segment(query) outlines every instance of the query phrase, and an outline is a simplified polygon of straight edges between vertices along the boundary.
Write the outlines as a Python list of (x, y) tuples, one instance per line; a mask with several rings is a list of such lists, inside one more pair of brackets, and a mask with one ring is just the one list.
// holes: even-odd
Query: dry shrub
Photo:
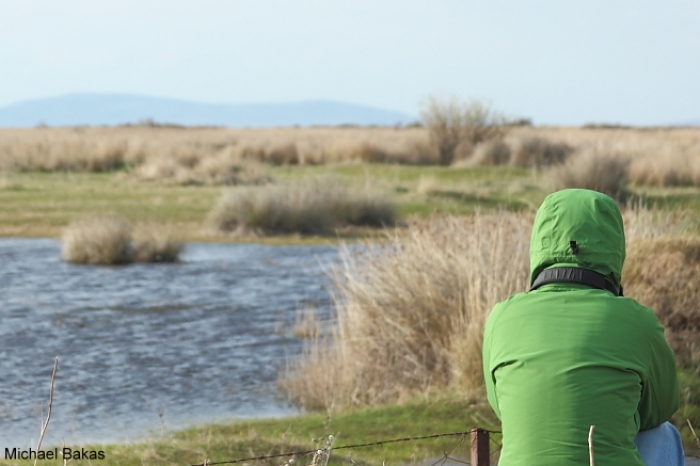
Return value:
[(316, 310), (312, 307), (307, 306), (297, 311), (296, 318), (293, 328), (293, 335), (298, 338), (310, 338), (317, 339), (321, 334), (322, 326), (322, 322)]
[(137, 177), (143, 181), (161, 182), (166, 184), (189, 185), (227, 185), (250, 184), (262, 184), (269, 181), (266, 168), (261, 164), (253, 161), (243, 160), (223, 154), (219, 154), (198, 160), (191, 166), (181, 164), (175, 158), (167, 157), (160, 157), (148, 160), (138, 167), (134, 172)]
[(447, 100), (441, 100), (435, 97), (430, 97), (421, 114), (424, 123), (428, 131), (429, 138), (439, 155), (440, 165), (449, 165), (453, 163), (457, 149), (460, 145), (465, 156), (476, 145), (487, 140), (500, 138), (506, 132), (505, 117), (482, 102), (476, 101), (464, 102), (453, 96)]
[(296, 146), (293, 144), (286, 144), (288, 145), (279, 146), (271, 148), (265, 155), (264, 161), (276, 165), (295, 165), (299, 164), (299, 155)]
[(380, 227), (394, 225), (396, 217), (396, 209), (394, 203), (375, 193), (351, 190), (342, 183), (335, 180), (328, 179), (299, 183), (240, 188), (224, 193), (209, 215), (209, 223), (220, 232), (252, 233), (257, 234), (282, 234), (297, 233), (305, 235), (324, 234), (332, 233), (339, 226), (351, 225)]
[(98, 217), (81, 219), (73, 222), (63, 232), (61, 256), (63, 260), (77, 264), (104, 265), (120, 265), (135, 262), (176, 262), (182, 249), (182, 245), (174, 241), (171, 234), (155, 226), (136, 228), (135, 241), (131, 242), (133, 229), (129, 221), (116, 215), (108, 215)]
[(509, 146), (500, 140), (495, 140), (493, 141), (487, 141), (478, 145), (474, 151), (473, 158), (474, 163), (478, 165), (504, 165), (509, 163), (511, 156), (511, 152)]
[(594, 190), (604, 193), (621, 203), (625, 202), (630, 194), (627, 189), (629, 160), (624, 156), (617, 154), (609, 155), (596, 150), (591, 150), (576, 155), (570, 159), (563, 165), (552, 168), (550, 172), (551, 182), (555, 190), (570, 188), (578, 188)]
[(439, 180), (433, 176), (420, 176), (417, 187), (417, 193), (428, 196), (436, 194), (440, 192), (444, 189), (444, 183)]
[(661, 322), (665, 326), (668, 341), (675, 352), (680, 365), (691, 368), (697, 368), (700, 364), (700, 237), (662, 237), (660, 238), (644, 238), (631, 242), (629, 247), (623, 275), (625, 294), (654, 309)]
[(555, 143), (545, 139), (536, 137), (527, 137), (529, 138), (519, 139), (515, 142), (511, 162), (513, 165), (521, 167), (534, 167), (538, 168), (561, 164), (571, 155), (574, 149), (566, 143)]
[(482, 331), (486, 317), (495, 303), (525, 288), (528, 278), (527, 254), (532, 218), (530, 214), (503, 213), (487, 216), (435, 218), (412, 225), (408, 230), (397, 234), (392, 245), (384, 246), (369, 245), (363, 254), (351, 249), (344, 249), (342, 265), (334, 270), (336, 324), (330, 338), (311, 340), (302, 358), (291, 363), (280, 383), (292, 400), (308, 408), (338, 408), (344, 406), (383, 403), (450, 387), (466, 392), (482, 389), (481, 355)]
[[(494, 304), (517, 292), (527, 290), (529, 237), (533, 217), (527, 213), (504, 213), (469, 217), (434, 218), (413, 225), (406, 231), (396, 233), (393, 243), (385, 246), (367, 245), (363, 252), (351, 249), (343, 250), (342, 265), (333, 270), (335, 319), (329, 336), (308, 341), (303, 355), (289, 364), (279, 383), (292, 400), (308, 408), (334, 408), (396, 401), (420, 394), (452, 389), (482, 395), (481, 349), (483, 325)], [(623, 274), (626, 295), (654, 308), (667, 329), (667, 337), (681, 364), (696, 368), (700, 363), (700, 289), (700, 238), (682, 237), (697, 221), (687, 215), (637, 207), (623, 212), (628, 242), (628, 256)]]
[(637, 185), (662, 186), (700, 186), (700, 151), (693, 153), (683, 151), (639, 156), (633, 159), (630, 168), (630, 180)]
[(180, 180), (184, 178), (186, 172), (186, 168), (180, 165), (175, 159), (168, 157), (156, 157), (141, 165), (135, 170), (136, 176), (145, 181), (165, 181)]
[(70, 224), (63, 232), (61, 256), (64, 261), (79, 264), (95, 264), (109, 265), (124, 264), (132, 262), (132, 251), (130, 242), (131, 236), (131, 226), (129, 222), (122, 218), (113, 215), (79, 220)]
[(417, 140), (407, 149), (405, 159), (403, 163), (415, 165), (434, 165), (439, 163), (439, 155), (435, 149), (430, 145), (428, 141), (422, 140)]
[(385, 163), (390, 161), (390, 156), (382, 149), (374, 145), (367, 143), (362, 143), (354, 148), (355, 153), (350, 157), (369, 163)]
[(178, 261), (183, 245), (175, 240), (172, 232), (160, 225), (152, 224), (147, 225), (139, 225), (135, 230), (133, 235), (132, 252), (133, 258), (136, 262), (159, 263), (170, 263)]
[[(439, 137), (430, 128), (415, 126), (400, 128), (378, 127), (250, 128), (182, 128), (143, 125), (126, 127), (0, 129), (0, 169), (11, 171), (83, 171), (132, 170), (159, 158), (173, 159), (177, 165), (193, 170), (205, 159), (222, 156), (267, 163), (295, 163), (293, 156), (279, 156), (279, 148), (295, 146), (299, 164), (317, 164), (345, 162), (358, 159), (356, 147), (366, 145), (374, 149), (366, 157), (379, 161), (385, 153), (387, 163), (424, 164), (441, 164)], [(468, 128), (467, 132), (454, 132), (462, 139), (443, 148), (443, 155), (453, 146), (452, 161), (468, 157), (484, 138), (483, 131), (495, 131), (496, 140), (506, 131), (505, 140), (512, 150), (518, 164), (542, 166), (548, 164), (539, 159), (558, 160), (557, 149), (584, 151), (593, 146), (604, 152), (636, 154), (631, 167), (632, 180), (637, 184), (672, 185), (698, 184), (700, 179), (700, 130), (696, 128), (636, 129), (587, 129), (567, 127), (507, 127), (496, 124), (477, 125), (456, 126), (452, 128)], [(458, 111), (456, 117), (445, 121), (460, 122), (465, 118), (479, 120), (479, 111), (466, 115)], [(531, 139), (545, 141), (533, 144), (528, 151), (517, 154), (522, 142)], [(186, 173), (185, 181), (198, 182)], [(275, 161), (267, 159), (270, 153), (274, 154)], [(442, 163), (452, 163), (443, 156)]]

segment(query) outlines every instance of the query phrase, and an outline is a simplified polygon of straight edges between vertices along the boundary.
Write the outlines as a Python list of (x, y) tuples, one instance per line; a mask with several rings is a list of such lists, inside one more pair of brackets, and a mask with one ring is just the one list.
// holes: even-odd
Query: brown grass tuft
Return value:
[(268, 235), (297, 233), (305, 235), (326, 234), (332, 233), (337, 227), (348, 225), (377, 227), (392, 226), (396, 219), (396, 208), (394, 203), (380, 195), (365, 191), (353, 191), (337, 180), (329, 179), (255, 187), (239, 188), (224, 193), (209, 215), (209, 223), (220, 232), (250, 233)]
[[(310, 340), (302, 357), (290, 363), (279, 384), (292, 400), (308, 408), (336, 409), (348, 406), (384, 403), (447, 389), (468, 392), (482, 397), (481, 349), (483, 324), (494, 303), (527, 288), (529, 239), (533, 216), (529, 213), (503, 213), (470, 217), (435, 218), (414, 224), (407, 231), (397, 232), (390, 246), (367, 245), (365, 252), (344, 249), (342, 265), (333, 270), (335, 320), (329, 336)], [(624, 212), (628, 241), (628, 257), (623, 276), (625, 294), (653, 307), (667, 328), (667, 337), (682, 364), (697, 367), (700, 362), (700, 315), (698, 304), (700, 300), (700, 238), (675, 238), (694, 226), (682, 215), (637, 208)]]
[(62, 239), (63, 243), (61, 253), (62, 259), (68, 262), (79, 264), (108, 265), (126, 264), (132, 262), (132, 253), (130, 241), (131, 231), (131, 226), (128, 221), (120, 217), (111, 215), (102, 217), (78, 220), (70, 224), (64, 231)]
[(563, 165), (551, 169), (550, 175), (553, 188), (557, 190), (568, 188), (578, 188), (594, 190), (604, 193), (621, 203), (625, 202), (630, 194), (627, 189), (629, 160), (623, 156), (614, 154), (610, 155), (596, 150), (592, 150), (575, 155)]
[(574, 149), (566, 143), (554, 142), (538, 137), (527, 137), (529, 138), (519, 139), (515, 141), (511, 163), (519, 167), (532, 167), (541, 168), (560, 164), (566, 161), (572, 153)]
[(182, 249), (182, 245), (174, 241), (171, 234), (155, 225), (146, 226), (140, 225), (133, 236), (136, 239), (132, 242), (132, 226), (129, 221), (116, 215), (109, 215), (98, 217), (81, 219), (73, 222), (63, 232), (61, 256), (63, 260), (77, 264), (104, 265), (121, 265), (135, 262), (176, 262)]
[(644, 155), (634, 158), (630, 167), (630, 180), (637, 185), (660, 186), (700, 186), (700, 150), (694, 153), (687, 151), (671, 152), (649, 155)]
[(462, 157), (468, 156), (477, 144), (502, 137), (506, 131), (505, 122), (505, 117), (482, 102), (474, 100), (465, 103), (454, 96), (447, 100), (442, 100), (435, 97), (430, 97), (421, 113), (422, 118), (428, 132), (429, 140), (439, 155), (439, 161), (441, 165), (451, 165), (455, 160), (457, 152), (461, 145)]
[(174, 236), (172, 232), (160, 225), (154, 224), (140, 225), (134, 231), (132, 244), (133, 258), (136, 262), (161, 263), (167, 263), (178, 262), (180, 254), (183, 248), (182, 244), (174, 240)]
[(396, 234), (394, 246), (369, 246), (366, 253), (344, 250), (343, 265), (332, 272), (337, 292), (334, 298), (337, 315), (337, 324), (330, 339), (316, 339), (309, 344), (304, 357), (291, 364), (281, 383), (292, 399), (309, 408), (335, 408), (344, 406), (381, 403), (449, 387), (457, 387), (461, 390), (481, 390), (481, 352), (482, 330), (487, 314), (495, 303), (524, 288), (528, 278), (526, 254), (532, 215), (505, 213), (496, 215), (461, 218), (437, 218), (413, 225), (407, 232)]
[(265, 155), (264, 161), (276, 165), (299, 165), (299, 155), (296, 146), (293, 144), (285, 144), (287, 145), (272, 147)]
[(499, 139), (494, 141), (486, 141), (476, 146), (473, 155), (473, 162), (478, 165), (504, 165), (509, 163), (511, 158), (511, 151), (508, 145)]
[(632, 242), (630, 245), (623, 275), (625, 294), (654, 309), (661, 322), (665, 326), (668, 340), (675, 352), (678, 360), (684, 367), (697, 368), (700, 364), (700, 286), (700, 237), (663, 237), (652, 239), (642, 239)]

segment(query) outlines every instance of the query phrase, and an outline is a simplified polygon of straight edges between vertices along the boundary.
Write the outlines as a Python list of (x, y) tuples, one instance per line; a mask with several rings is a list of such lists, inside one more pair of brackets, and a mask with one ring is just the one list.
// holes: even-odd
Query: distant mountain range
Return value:
[(323, 100), (286, 103), (240, 104), (212, 104), (126, 94), (73, 94), (64, 96), (23, 101), (0, 108), (0, 127), (32, 127), (40, 125), (57, 126), (71, 126), (88, 125), (92, 126), (132, 124), (147, 122), (193, 126), (259, 127), (328, 125), (333, 126), (346, 124), (357, 125), (386, 125), (409, 124), (419, 120), (416, 116), (396, 111), (340, 102)]

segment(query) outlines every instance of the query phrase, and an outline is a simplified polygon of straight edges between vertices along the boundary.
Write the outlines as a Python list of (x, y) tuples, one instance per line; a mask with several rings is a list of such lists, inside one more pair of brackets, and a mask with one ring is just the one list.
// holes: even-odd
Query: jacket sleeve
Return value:
[(497, 305), (492, 311), (485, 326), (483, 339), (482, 354), (483, 373), (487, 396), (489, 402), (496, 415), (497, 415), (500, 420), (501, 415), (495, 390), (495, 381), (493, 377), (491, 357), (492, 329), (496, 314)]
[(674, 355), (667, 343), (664, 335), (663, 328), (651, 309), (645, 308), (644, 322), (648, 329), (648, 346), (647, 350), (648, 370), (642, 380), (641, 398), (638, 409), (640, 420), (640, 430), (647, 430), (656, 427), (669, 420), (679, 405), (679, 388)]

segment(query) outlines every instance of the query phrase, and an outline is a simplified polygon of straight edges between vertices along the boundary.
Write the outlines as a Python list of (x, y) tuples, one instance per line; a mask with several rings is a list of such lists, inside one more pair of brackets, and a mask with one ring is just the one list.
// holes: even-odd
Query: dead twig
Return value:
[(595, 426), (591, 424), (589, 431), (588, 437), (589, 457), (589, 462), (590, 466), (595, 466), (594, 455), (593, 440), (593, 436), (595, 428)]
[(700, 450), (700, 439), (696, 433), (689, 419), (686, 419), (688, 425), (695, 439), (697, 445)]
[[(48, 408), (47, 417), (44, 423), (43, 423), (36, 450), (38, 454), (39, 450), (40, 452), (41, 445), (47, 429), (51, 416), (53, 400), (55, 379), (57, 371), (58, 363), (58, 357), (56, 357), (51, 378), (50, 385), (49, 401)], [(38, 458), (35, 458), (34, 465), (35, 466), (37, 465)]]

